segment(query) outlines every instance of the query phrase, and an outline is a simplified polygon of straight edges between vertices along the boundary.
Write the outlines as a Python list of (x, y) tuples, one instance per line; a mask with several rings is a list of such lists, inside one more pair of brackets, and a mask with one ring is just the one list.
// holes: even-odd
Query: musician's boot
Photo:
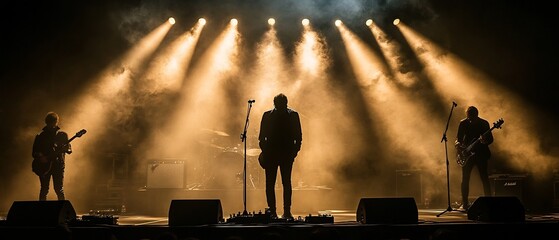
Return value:
[(466, 200), (462, 200), (462, 204), (459, 208), (459, 211), (462, 211), (467, 212), (469, 208), (469, 202), (466, 198)]
[(284, 211), (283, 218), (286, 219), (293, 219), (293, 216), (290, 210), (290, 207), (284, 207)]
[(273, 219), (277, 218), (277, 213), (275, 208), (270, 208), (266, 209), (266, 214), (268, 214), (269, 215), (271, 219)]

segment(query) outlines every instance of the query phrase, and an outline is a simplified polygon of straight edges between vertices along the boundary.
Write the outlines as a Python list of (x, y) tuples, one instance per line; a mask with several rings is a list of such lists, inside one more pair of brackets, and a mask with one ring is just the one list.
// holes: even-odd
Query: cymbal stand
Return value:
[(436, 215), (438, 217), (443, 214), (447, 212), (455, 211), (451, 206), (450, 197), (450, 193), (449, 172), (449, 163), (448, 154), (447, 139), (446, 134), (452, 114), (453, 110), (457, 105), (454, 101), (453, 103), (450, 112), (447, 122), (445, 132), (444, 130), (443, 136), (441, 142), (443, 142), (444, 140), (445, 146), (446, 164), (446, 168), (447, 188), (447, 195), (448, 205), (446, 210)]
[(246, 142), (247, 135), (247, 131), (249, 124), (249, 116), (251, 111), (252, 105), (255, 101), (256, 100), (248, 100), (248, 106), (246, 118), (245, 125), (243, 132), (240, 136), (242, 142), (244, 142), (244, 155), (243, 176), (243, 204), (244, 206), (243, 215), (248, 215), (248, 213), (246, 207), (246, 189), (247, 169), (247, 156), (246, 152), (247, 148), (247, 140)]

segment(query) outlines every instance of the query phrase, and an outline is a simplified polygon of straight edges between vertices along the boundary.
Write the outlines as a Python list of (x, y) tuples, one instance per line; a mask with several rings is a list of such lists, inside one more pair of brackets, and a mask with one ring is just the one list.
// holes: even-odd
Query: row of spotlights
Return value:
[[(310, 24), (310, 20), (308, 19), (303, 19), (302, 22), (302, 26), (306, 26)], [(268, 20), (268, 24), (272, 26), (275, 25), (275, 19), (273, 18), (269, 18)], [(201, 25), (205, 25), (206, 24), (206, 20), (204, 18), (200, 18), (198, 21)], [(238, 25), (238, 20), (234, 18), (229, 22), (233, 25)], [(367, 26), (371, 26), (373, 22), (373, 20), (372, 19), (368, 19), (365, 23)], [(168, 19), (169, 23), (173, 25), (177, 21), (172, 17)], [(335, 23), (336, 26), (341, 26), (342, 22), (341, 20), (336, 20)], [(400, 19), (395, 19), (393, 22), (394, 25), (398, 25), (400, 23)]]

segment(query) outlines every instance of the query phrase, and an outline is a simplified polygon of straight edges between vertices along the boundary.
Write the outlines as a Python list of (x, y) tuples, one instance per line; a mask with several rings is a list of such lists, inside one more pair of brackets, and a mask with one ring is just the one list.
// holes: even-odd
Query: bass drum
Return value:
[(211, 163), (209, 168), (206, 169), (206, 176), (208, 176), (204, 184), (204, 188), (209, 189), (223, 189), (242, 188), (243, 180), (243, 168), (244, 164), (243, 159), (243, 155), (235, 151), (224, 151), (215, 156)]

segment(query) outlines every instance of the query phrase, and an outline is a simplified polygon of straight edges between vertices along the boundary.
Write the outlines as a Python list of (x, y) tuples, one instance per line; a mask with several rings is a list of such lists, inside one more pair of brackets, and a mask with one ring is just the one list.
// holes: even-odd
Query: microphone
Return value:
[(455, 107), (457, 106), (457, 103), (453, 101), (454, 108)]
[(248, 99), (248, 103), (254, 103), (256, 101), (254, 99), (250, 99), (249, 101)]

